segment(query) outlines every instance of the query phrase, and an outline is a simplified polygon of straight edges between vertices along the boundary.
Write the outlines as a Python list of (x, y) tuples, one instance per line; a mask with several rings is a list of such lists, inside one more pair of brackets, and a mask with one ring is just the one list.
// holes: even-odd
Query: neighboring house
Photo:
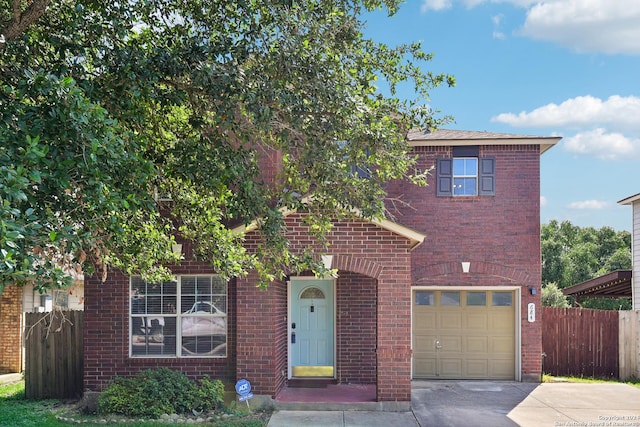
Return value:
[(56, 308), (67, 310), (83, 310), (84, 290), (84, 281), (82, 277), (75, 277), (73, 286), (64, 290), (50, 291), (42, 295), (31, 286), (8, 286), (0, 296), (0, 374), (22, 372), (24, 368), (24, 336), (25, 320), (24, 313), (35, 312), (49, 312)]
[(640, 277), (640, 193), (618, 201), (619, 205), (632, 205), (632, 269), (614, 271), (567, 288), (563, 289), (563, 293), (568, 296), (573, 296), (579, 304), (580, 298), (593, 297), (623, 298), (621, 297), (631, 298), (633, 310), (640, 310), (640, 280), (634, 279), (634, 277)]
[(617, 202), (622, 205), (632, 205), (632, 277), (631, 281), (632, 295), (632, 310), (640, 310), (640, 280), (637, 278), (640, 278), (640, 193), (631, 196)]
[[(540, 155), (561, 140), (557, 137), (537, 137), (479, 132), (441, 130), (433, 132), (412, 132), (407, 136), (421, 168), (435, 167), (428, 187), (417, 187), (401, 181), (388, 184), (389, 197), (407, 202), (389, 206), (392, 221), (353, 220), (336, 222), (328, 238), (330, 245), (323, 262), (337, 271), (337, 277), (317, 278), (306, 272), (291, 272), (287, 280), (275, 281), (265, 290), (258, 290), (256, 273), (224, 282), (206, 263), (191, 261), (191, 244), (183, 242), (184, 263), (171, 267), (177, 280), (156, 285), (111, 270), (106, 284), (98, 278), (85, 278), (84, 357), (85, 391), (102, 391), (115, 376), (128, 376), (147, 368), (166, 366), (196, 377), (206, 374), (232, 382), (244, 377), (251, 382), (253, 394), (274, 397), (298, 379), (331, 379), (338, 383), (375, 384), (378, 402), (410, 402), (411, 378), (540, 380), (542, 360), (540, 312)], [(285, 217), (293, 251), (314, 244), (302, 220), (303, 213), (291, 212)], [(249, 251), (260, 243), (255, 229), (248, 227), (244, 240)], [(279, 164), (271, 158), (263, 166)]]

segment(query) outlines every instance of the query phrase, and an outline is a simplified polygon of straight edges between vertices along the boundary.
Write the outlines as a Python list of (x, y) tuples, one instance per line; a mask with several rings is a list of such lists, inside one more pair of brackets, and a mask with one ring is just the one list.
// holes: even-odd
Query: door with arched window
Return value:
[(289, 335), (290, 377), (294, 378), (309, 377), (334, 377), (335, 343), (334, 292), (334, 280), (299, 278), (292, 278), (290, 286)]

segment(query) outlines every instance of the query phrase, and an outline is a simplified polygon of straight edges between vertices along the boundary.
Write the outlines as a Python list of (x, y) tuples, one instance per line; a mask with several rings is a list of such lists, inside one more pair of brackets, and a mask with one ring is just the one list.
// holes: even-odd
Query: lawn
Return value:
[[(100, 422), (104, 417), (93, 415), (83, 415), (73, 409), (71, 405), (65, 405), (61, 400), (24, 400), (24, 381), (15, 384), (0, 385), (0, 426), (11, 426), (21, 427), (32, 426), (45, 427), (74, 425), (74, 422), (65, 422), (58, 420), (57, 416), (69, 417), (75, 420), (81, 420), (83, 426), (97, 426), (106, 424)], [(268, 422), (269, 415), (265, 413), (253, 413), (229, 417), (228, 419), (206, 423), (198, 423), (197, 426), (216, 427), (265, 427)], [(139, 421), (130, 421), (128, 422), (118, 422), (118, 425), (133, 427), (151, 427), (158, 426), (158, 421), (143, 422)]]
[(622, 383), (630, 385), (635, 387), (640, 388), (640, 378), (631, 378), (626, 381), (622, 381), (615, 379), (602, 379), (587, 377), (576, 377), (566, 376), (558, 377), (545, 374), (543, 376), (542, 382), (570, 382), (593, 383), (606, 383), (610, 382), (617, 383)]

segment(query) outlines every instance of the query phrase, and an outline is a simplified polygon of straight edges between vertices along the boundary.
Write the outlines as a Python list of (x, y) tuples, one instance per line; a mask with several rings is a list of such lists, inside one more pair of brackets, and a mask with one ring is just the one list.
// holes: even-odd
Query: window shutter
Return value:
[(437, 159), (436, 175), (437, 185), (437, 196), (453, 196), (452, 189), (453, 180), (452, 167), (452, 159)]
[(490, 195), (495, 195), (495, 158), (479, 158), (480, 165), (479, 172), (479, 195), (483, 196)]

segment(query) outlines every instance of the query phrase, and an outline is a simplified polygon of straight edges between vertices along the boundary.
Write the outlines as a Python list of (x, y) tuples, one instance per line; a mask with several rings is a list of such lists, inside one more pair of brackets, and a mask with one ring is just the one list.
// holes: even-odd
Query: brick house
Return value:
[[(171, 270), (177, 275), (174, 282), (151, 284), (112, 271), (105, 285), (95, 278), (85, 278), (85, 391), (101, 391), (115, 375), (131, 375), (142, 369), (163, 366), (178, 369), (194, 377), (206, 374), (232, 382), (244, 377), (251, 381), (254, 394), (275, 398), (297, 379), (329, 379), (340, 384), (373, 384), (377, 402), (410, 403), (411, 378), (507, 379), (519, 381), (539, 381), (541, 373), (540, 282), (540, 155), (559, 141), (558, 137), (535, 137), (493, 133), (440, 130), (433, 132), (411, 132), (407, 137), (423, 168), (435, 167), (429, 186), (420, 188), (398, 181), (388, 184), (389, 197), (406, 201), (389, 207), (392, 220), (377, 221), (355, 220), (336, 222), (328, 238), (331, 248), (322, 261), (337, 271), (337, 277), (318, 279), (307, 273), (292, 272), (286, 280), (273, 282), (265, 291), (256, 288), (256, 274), (223, 282), (207, 264), (190, 261), (191, 248), (187, 241), (182, 248), (186, 260)], [(293, 250), (315, 245), (297, 212), (286, 215), (287, 228)], [(258, 243), (256, 230), (246, 229), (246, 245), (249, 250)], [(270, 159), (268, 165), (278, 165), (277, 159)]]

